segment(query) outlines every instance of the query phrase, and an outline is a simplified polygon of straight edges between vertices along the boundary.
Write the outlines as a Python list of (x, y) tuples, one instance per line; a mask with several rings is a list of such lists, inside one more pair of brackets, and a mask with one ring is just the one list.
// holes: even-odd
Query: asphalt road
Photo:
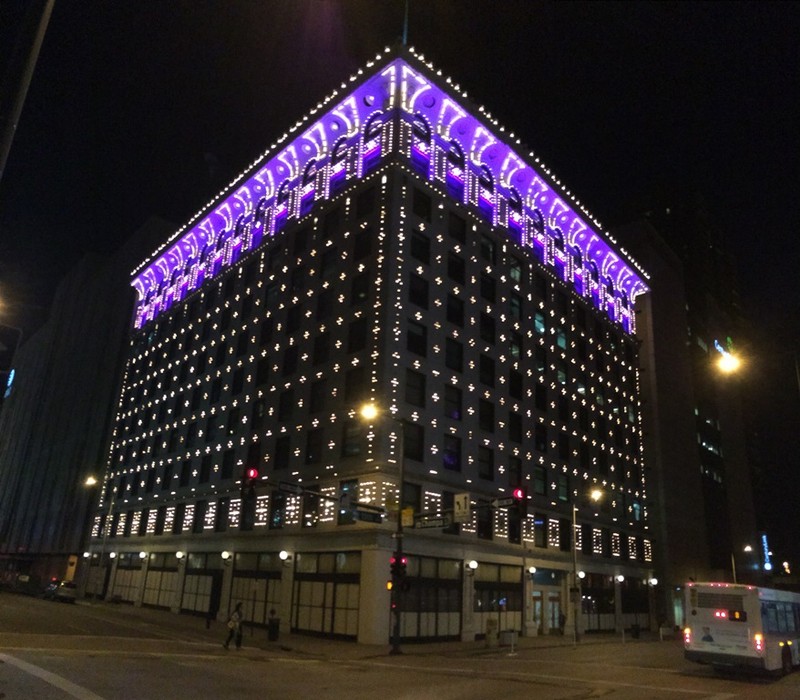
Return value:
[(0, 593), (0, 700), (94, 700), (188, 698), (224, 698), (302, 700), (500, 700), (504, 698), (535, 698), (539, 700), (606, 698), (616, 700), (665, 699), (676, 700), (779, 699), (800, 698), (800, 672), (781, 679), (716, 674), (713, 670), (683, 661), (680, 641), (587, 639), (576, 647), (561, 639), (543, 639), (511, 651), (508, 647), (488, 649), (481, 644), (406, 645), (402, 656), (388, 656), (388, 649), (282, 634), (280, 642), (269, 643), (263, 630), (247, 630), (242, 651), (223, 650), (224, 624), (216, 623), (208, 630), (201, 619), (111, 605), (63, 604)]

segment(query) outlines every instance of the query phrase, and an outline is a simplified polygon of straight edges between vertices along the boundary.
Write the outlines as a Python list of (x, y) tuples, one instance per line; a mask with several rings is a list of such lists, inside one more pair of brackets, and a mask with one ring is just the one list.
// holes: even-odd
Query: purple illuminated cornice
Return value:
[[(362, 79), (363, 70), (350, 79), (353, 88), (343, 99), (337, 92), (318, 105), (167, 242), (133, 273), (132, 286), (137, 290), (137, 328), (234, 261), (235, 256), (259, 244), (264, 235), (270, 235), (267, 224), (259, 224), (258, 207), (272, 207), (270, 215), (279, 217), (283, 190), (307, 182), (311, 191), (323, 181), (314, 177), (318, 168), (326, 167), (325, 188), (335, 175), (336, 153), (340, 146), (363, 134), (370, 121), (385, 122), (396, 112), (425, 120), (438, 140), (458, 144), (471, 165), (489, 172), (494, 182), (506, 190), (518, 193), (526, 212), (540, 211), (549, 230), (558, 229), (570, 250), (579, 250), (584, 262), (592, 262), (603, 280), (608, 279), (631, 301), (648, 290), (643, 273), (599, 226), (533, 156), (521, 154), (519, 140), (496, 124), (480, 107), (475, 115), (465, 107), (466, 97), (455, 85), (446, 89), (437, 84), (439, 74), (409, 50), (389, 51), (366, 69), (377, 67), (372, 75)], [(359, 144), (358, 175), (375, 144), (365, 136)], [(189, 274), (188, 269), (199, 262), (203, 253), (215, 259), (202, 261), (203, 272)], [(143, 312), (155, 295), (161, 295), (158, 308)], [(241, 223), (247, 223), (246, 235), (239, 230)], [(209, 254), (212, 247), (222, 252)], [(312, 194), (329, 196), (327, 191)]]

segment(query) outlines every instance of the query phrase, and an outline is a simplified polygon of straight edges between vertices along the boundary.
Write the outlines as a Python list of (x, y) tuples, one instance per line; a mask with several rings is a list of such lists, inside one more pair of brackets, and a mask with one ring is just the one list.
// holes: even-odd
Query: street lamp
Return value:
[[(573, 642), (575, 646), (579, 640), (579, 618), (581, 602), (581, 581), (583, 576), (579, 575), (577, 557), (577, 518), (578, 504), (573, 502), (572, 509), (572, 541), (573, 563), (573, 586), (571, 592), (573, 599), (573, 615), (574, 621)], [(596, 503), (600, 501), (603, 496), (603, 490), (596, 488), (589, 493), (590, 500)]]
[[(396, 655), (402, 653), (400, 646), (401, 626), (401, 616), (404, 594), (403, 587), (405, 570), (404, 561), (402, 512), (403, 508), (403, 485), (405, 480), (404, 459), (404, 436), (405, 420), (390, 416), (386, 416), (398, 424), (398, 479), (399, 483), (396, 513), (395, 545), (394, 560), (391, 570), (391, 604), (393, 619), (390, 654)], [(378, 406), (373, 403), (367, 403), (361, 407), (359, 413), (362, 419), (369, 422), (373, 421), (379, 417), (380, 413)]]
[[(115, 495), (113, 490), (109, 497), (108, 509), (106, 513), (103, 528), (99, 558), (99, 566), (103, 571), (103, 579), (105, 576), (105, 571), (103, 561), (105, 554), (109, 529), (110, 529), (115, 500), (114, 495)], [(96, 486), (99, 482), (97, 478), (91, 475), (85, 480), (84, 485), (89, 488)], [(92, 597), (96, 599), (96, 581), (92, 581)], [(102, 488), (98, 500), (99, 501), (102, 496)], [(91, 571), (91, 558), (89, 561), (89, 567)]]
[[(731, 565), (733, 581), (734, 584), (738, 583), (737, 578), (737, 572), (735, 555), (733, 551), (731, 553)], [(753, 550), (752, 546), (748, 544), (749, 545), (744, 546), (742, 551), (746, 553), (751, 553)]]

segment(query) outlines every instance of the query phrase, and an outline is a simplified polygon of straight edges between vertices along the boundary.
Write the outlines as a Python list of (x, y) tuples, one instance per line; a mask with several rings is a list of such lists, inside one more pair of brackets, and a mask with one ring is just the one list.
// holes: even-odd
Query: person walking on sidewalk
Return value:
[(234, 640), (235, 644), (237, 650), (241, 648), (242, 640), (242, 624), (243, 616), (241, 608), (242, 608), (242, 603), (238, 602), (230, 616), (227, 624), (228, 630), (228, 635), (226, 640), (223, 644), (224, 648), (227, 650), (231, 641)]

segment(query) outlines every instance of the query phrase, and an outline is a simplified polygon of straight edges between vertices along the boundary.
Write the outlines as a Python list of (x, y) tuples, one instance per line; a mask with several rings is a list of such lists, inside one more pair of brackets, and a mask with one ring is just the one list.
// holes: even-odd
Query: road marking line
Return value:
[(89, 690), (75, 684), (56, 674), (12, 656), (0, 653), (0, 661), (7, 663), (60, 689), (78, 700), (106, 700)]

